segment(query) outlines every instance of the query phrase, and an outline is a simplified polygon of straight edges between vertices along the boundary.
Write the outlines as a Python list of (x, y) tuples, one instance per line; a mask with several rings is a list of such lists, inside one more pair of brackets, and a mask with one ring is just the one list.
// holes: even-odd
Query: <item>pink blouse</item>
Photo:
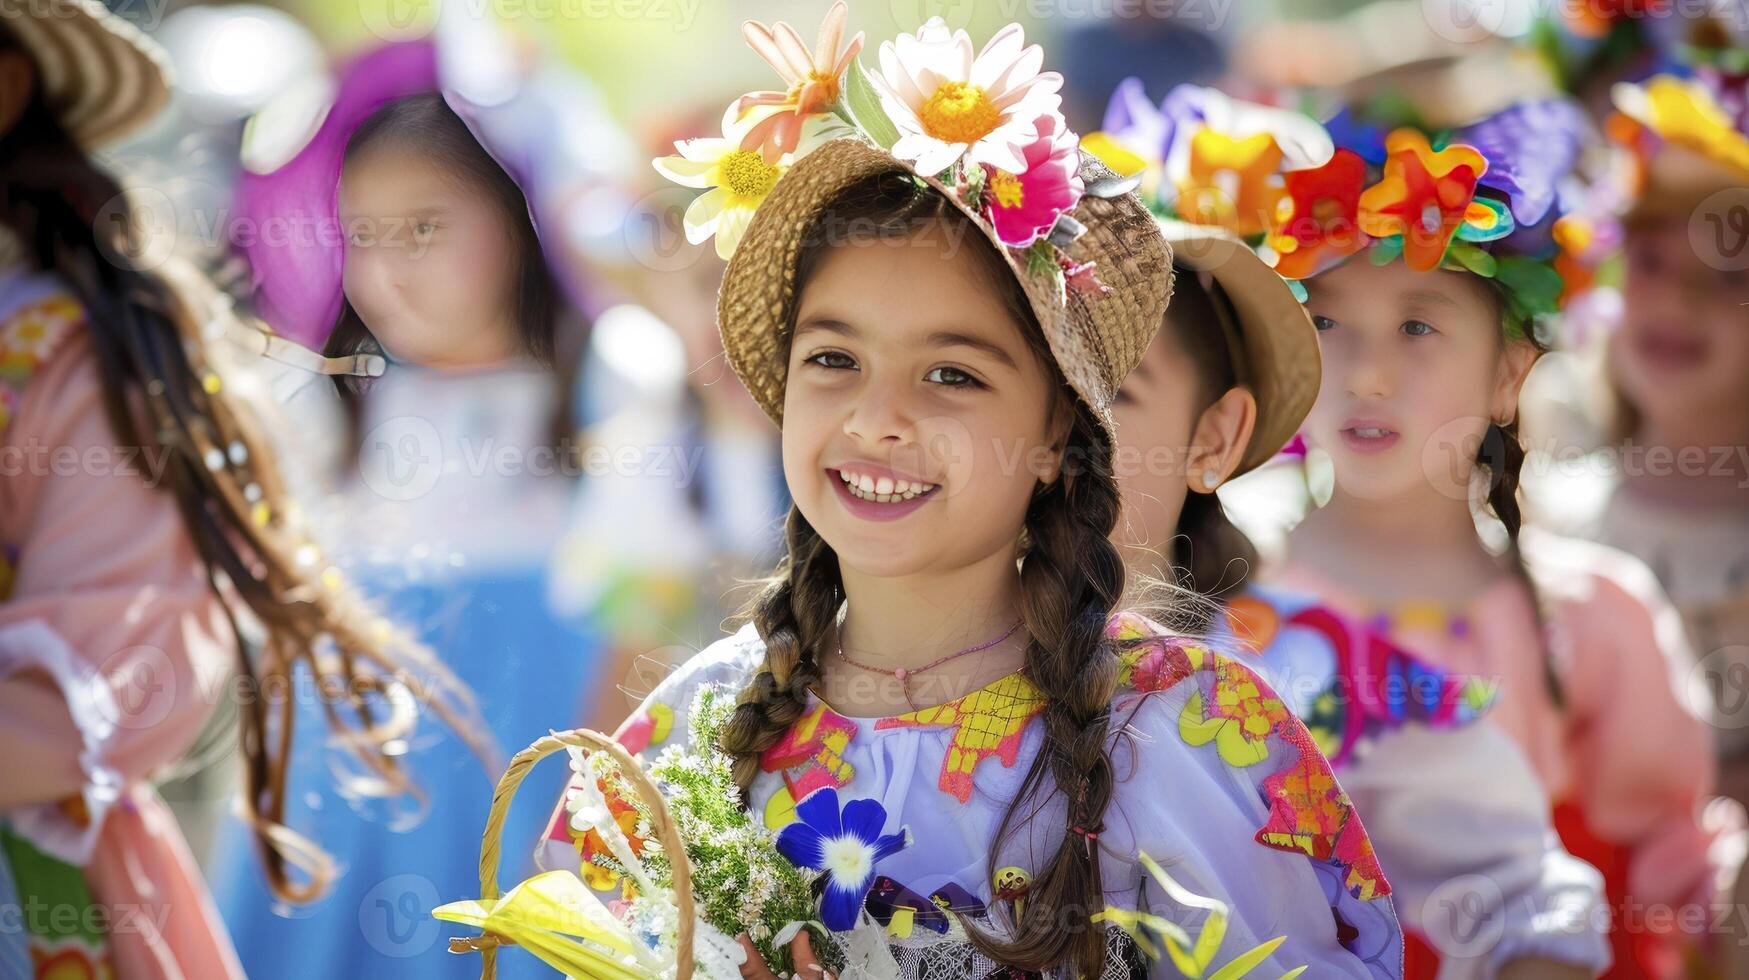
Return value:
[[(235, 641), (184, 529), (172, 494), (151, 484), (163, 468), (129, 453), (108, 423), (95, 356), (83, 324), (41, 341), (42, 362), (0, 422), (0, 540), (8, 549), (10, 596), (0, 603), (0, 757), (21, 761), (0, 797), (11, 827), (46, 853), (83, 868), (95, 899), (110, 910), (110, 952), (119, 978), (223, 978), (244, 976), (193, 860), (170, 813), (146, 780), (189, 750), (218, 698), (225, 696)], [(4, 318), (33, 284), (6, 281)]]
[[(1641, 903), (1709, 903), (1714, 895), (1716, 869), (1708, 853), (1715, 840), (1741, 823), (1708, 809), (1714, 790), (1714, 748), (1705, 716), (1710, 698), (1695, 673), (1680, 621), (1647, 568), (1626, 554), (1583, 541), (1526, 530), (1523, 550), (1549, 621), (1540, 630), (1530, 595), (1517, 580), (1506, 579), (1478, 595), (1455, 619), (1398, 608), (1386, 618), (1391, 636), (1447, 670), (1498, 681), (1498, 699), (1488, 717), (1522, 747), (1555, 804), (1575, 804), (1595, 835), (1630, 851), (1627, 892)], [(1350, 615), (1365, 619), (1381, 611), (1290, 560), (1276, 577), (1284, 584), (1314, 593)], [(1552, 657), (1565, 705), (1557, 707), (1544, 676), (1544, 656)]]

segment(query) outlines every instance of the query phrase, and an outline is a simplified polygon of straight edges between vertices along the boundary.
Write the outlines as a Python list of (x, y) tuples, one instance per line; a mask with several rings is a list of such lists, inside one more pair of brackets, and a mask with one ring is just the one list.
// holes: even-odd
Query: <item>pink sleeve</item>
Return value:
[(1711, 901), (1708, 850), (1718, 830), (1703, 825), (1702, 814), (1714, 792), (1716, 762), (1712, 734), (1698, 706), (1705, 703), (1689, 696), (1693, 662), (1679, 619), (1648, 570), (1624, 556), (1609, 556), (1619, 561), (1591, 576), (1591, 595), (1566, 607), (1563, 625), (1572, 633), (1579, 661), (1567, 672), (1575, 689), (1571, 709), (1580, 713), (1573, 744), (1578, 797), (1589, 822), (1600, 837), (1631, 848), (1628, 893), (1643, 902)]
[[(0, 541), (16, 550), (14, 592), (0, 609), (0, 755), (32, 758), (37, 798), (24, 795), (28, 787), (8, 786), (0, 807), (52, 802), (89, 790), (97, 770), (124, 783), (136, 781), (180, 757), (193, 742), (218, 697), (225, 694), (234, 640), (182, 523), (173, 494), (153, 484), (163, 470), (120, 443), (105, 413), (96, 363), (85, 336), (76, 333), (26, 386), (14, 423), (5, 431), (5, 463), (0, 481)], [(79, 690), (93, 697), (68, 697)]]

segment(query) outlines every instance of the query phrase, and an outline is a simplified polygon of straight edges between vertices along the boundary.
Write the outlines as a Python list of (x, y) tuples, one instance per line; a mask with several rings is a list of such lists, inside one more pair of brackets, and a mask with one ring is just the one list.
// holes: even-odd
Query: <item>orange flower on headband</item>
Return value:
[(864, 36), (860, 31), (841, 47), (849, 8), (840, 0), (829, 11), (819, 33), (815, 49), (810, 55), (794, 28), (780, 20), (772, 29), (754, 20), (742, 25), (744, 41), (789, 83), (786, 91), (759, 91), (741, 97), (736, 105), (738, 118), (744, 119), (755, 107), (774, 107), (747, 131), (740, 144), (740, 150), (759, 150), (767, 164), (775, 164), (783, 154), (795, 152), (801, 139), (804, 123), (811, 116), (828, 111), (840, 96), (840, 80), (863, 46)]
[(1270, 133), (1258, 133), (1238, 139), (1208, 128), (1197, 131), (1191, 141), (1188, 173), (1179, 188), (1180, 194), (1176, 209), (1181, 220), (1194, 224), (1223, 226), (1243, 237), (1261, 233), (1275, 220), (1277, 209), (1287, 194), (1278, 175), (1284, 153)]
[(1318, 272), (1328, 261), (1354, 254), (1364, 247), (1368, 240), (1359, 227), (1360, 200), (1366, 177), (1366, 165), (1362, 157), (1349, 149), (1338, 149), (1327, 165), (1315, 169), (1290, 172), (1284, 175), (1289, 204), (1268, 243), (1277, 253), (1276, 272), (1287, 279), (1304, 279)]
[(1424, 133), (1408, 128), (1394, 131), (1386, 140), (1387, 159), (1382, 180), (1360, 194), (1358, 215), (1362, 232), (1377, 238), (1402, 235), (1404, 262), (1416, 271), (1428, 271), (1439, 266), (1454, 236), (1467, 220), (1481, 227), (1493, 227), (1499, 216), (1491, 209), (1475, 202), (1475, 187), (1487, 168), (1486, 159), (1475, 148), (1456, 144), (1435, 152)]

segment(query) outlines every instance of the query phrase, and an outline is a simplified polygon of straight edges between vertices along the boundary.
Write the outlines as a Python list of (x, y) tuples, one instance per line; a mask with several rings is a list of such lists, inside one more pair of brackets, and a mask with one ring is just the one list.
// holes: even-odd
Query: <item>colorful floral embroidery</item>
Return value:
[(1257, 836), (1260, 842), (1285, 850), (1300, 850), (1316, 860), (1344, 865), (1347, 869), (1345, 885), (1355, 897), (1366, 901), (1390, 892), (1370, 843), (1350, 801), (1303, 725), (1289, 724), (1279, 732), (1285, 740), (1299, 749), (1300, 763), (1267, 777), (1263, 785), (1272, 805), (1269, 820)]
[(973, 771), (982, 760), (995, 755), (1006, 768), (1016, 763), (1023, 729), (1044, 706), (1044, 697), (1024, 675), (1016, 673), (1000, 680), (985, 688), (949, 702), (876, 722), (876, 730), (933, 727), (951, 727), (954, 733), (940, 773), (939, 787), (963, 803), (969, 801), (973, 787)]
[(49, 358), (71, 331), (84, 323), (84, 314), (78, 303), (69, 296), (58, 295), (24, 306), (13, 313), (0, 327), (0, 433), (6, 429), (15, 415), (25, 386), (33, 375)]
[(909, 938), (918, 926), (943, 934), (949, 933), (955, 923), (950, 912), (982, 919), (987, 913), (986, 905), (960, 886), (950, 882), (926, 898), (883, 874), (876, 877), (865, 905), (871, 916), (888, 930), (889, 935), (899, 938)]
[[(783, 772), (784, 785), (767, 803), (764, 813), (765, 826), (775, 831), (795, 820), (795, 802), (823, 788), (840, 788), (849, 784), (854, 775), (854, 768), (843, 756), (858, 731), (856, 722), (832, 711), (823, 704), (819, 704), (793, 725), (781, 741), (761, 755), (761, 768), (766, 772)], [(786, 771), (797, 767), (804, 767), (798, 775)]]
[(1497, 696), (1497, 686), (1485, 678), (1455, 676), (1425, 663), (1378, 632), (1360, 630), (1328, 608), (1315, 606), (1296, 612), (1287, 618), (1287, 626), (1312, 629), (1328, 640), (1337, 658), (1333, 682), (1307, 715), (1307, 723), (1335, 766), (1346, 764), (1360, 740), (1414, 721), (1437, 729), (1464, 726), (1487, 710)]
[(52, 947), (40, 943), (33, 937), (30, 952), (34, 977), (40, 980), (114, 980), (113, 968), (107, 953), (93, 949), (80, 940), (70, 939)]
[(1391, 892), (1367, 841), (1363, 825), (1311, 734), (1264, 681), (1243, 664), (1170, 636), (1138, 614), (1120, 612), (1108, 625), (1107, 636), (1118, 641), (1143, 641), (1124, 654), (1123, 681), (1142, 693), (1164, 691), (1195, 674), (1199, 685), (1180, 714), (1180, 734), (1190, 746), (1214, 744), (1225, 762), (1242, 769), (1270, 758), (1269, 737), (1273, 734), (1297, 752), (1292, 763), (1263, 780), (1263, 793), (1271, 815), (1255, 837), (1261, 845), (1302, 854), (1342, 868), (1348, 892), (1365, 901)]
[[(1267, 738), (1291, 714), (1283, 703), (1255, 674), (1238, 662), (1215, 656), (1212, 660), (1213, 686), (1212, 697), (1206, 701), (1201, 690), (1192, 694), (1181, 713), (1179, 721), (1180, 733), (1187, 743), (1198, 746), (1214, 741), (1221, 755), (1229, 764), (1240, 767), (1254, 765), (1269, 758)], [(1193, 664), (1210, 657), (1206, 651), (1193, 648)]]

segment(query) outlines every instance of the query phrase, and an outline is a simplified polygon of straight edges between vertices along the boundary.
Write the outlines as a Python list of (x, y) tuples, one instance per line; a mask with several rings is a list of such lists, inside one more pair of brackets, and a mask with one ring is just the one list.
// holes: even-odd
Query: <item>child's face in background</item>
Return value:
[(1505, 418), (1515, 411), (1518, 388), (1530, 365), (1529, 344), (1517, 343), (1503, 356), (1500, 318), (1483, 282), (1465, 273), (1445, 271), (1416, 272), (1399, 260), (1378, 268), (1362, 256), (1308, 281), (1308, 307), (1318, 328), (1323, 364), (1322, 385), (1306, 426), (1307, 441), (1331, 454), (1338, 492), (1357, 498), (1384, 501), (1431, 493), (1465, 500), (1481, 441), (1493, 418)]
[(1688, 235), (1688, 222), (1685, 216), (1636, 225), (1628, 231), (1624, 321), (1610, 345), (1610, 370), (1623, 395), (1654, 425), (1673, 430), (1691, 429), (1693, 421), (1726, 419), (1749, 420), (1749, 272), (1715, 270), (1698, 257)]
[(1146, 555), (1136, 555), (1131, 549), (1143, 549), (1155, 556), (1168, 557), (1187, 495), (1186, 468), (1196, 423), (1203, 407), (1203, 380), (1197, 376), (1191, 360), (1183, 354), (1171, 323), (1159, 331), (1141, 362), (1125, 380), (1112, 408), (1117, 425), (1117, 445), (1113, 468), (1122, 493), (1123, 515), (1111, 538), (1124, 553), (1126, 561), (1145, 566)]
[[(829, 249), (801, 294), (789, 359), (781, 441), (785, 475), (797, 506), (846, 566), (868, 576), (895, 577), (964, 568), (997, 554), (1014, 554), (1030, 498), (1041, 474), (1056, 474), (1050, 429), (1055, 380), (1033, 352), (966, 237), (931, 223), (907, 239), (855, 240)], [(845, 474), (873, 493), (850, 490)]]
[(339, 216), (347, 238), (343, 274), (344, 292), (349, 302), (391, 359), (430, 367), (461, 368), (488, 366), (516, 357), (520, 348), (514, 317), (514, 236), (488, 198), (404, 146), (390, 144), (365, 150), (347, 161), (339, 189)]

